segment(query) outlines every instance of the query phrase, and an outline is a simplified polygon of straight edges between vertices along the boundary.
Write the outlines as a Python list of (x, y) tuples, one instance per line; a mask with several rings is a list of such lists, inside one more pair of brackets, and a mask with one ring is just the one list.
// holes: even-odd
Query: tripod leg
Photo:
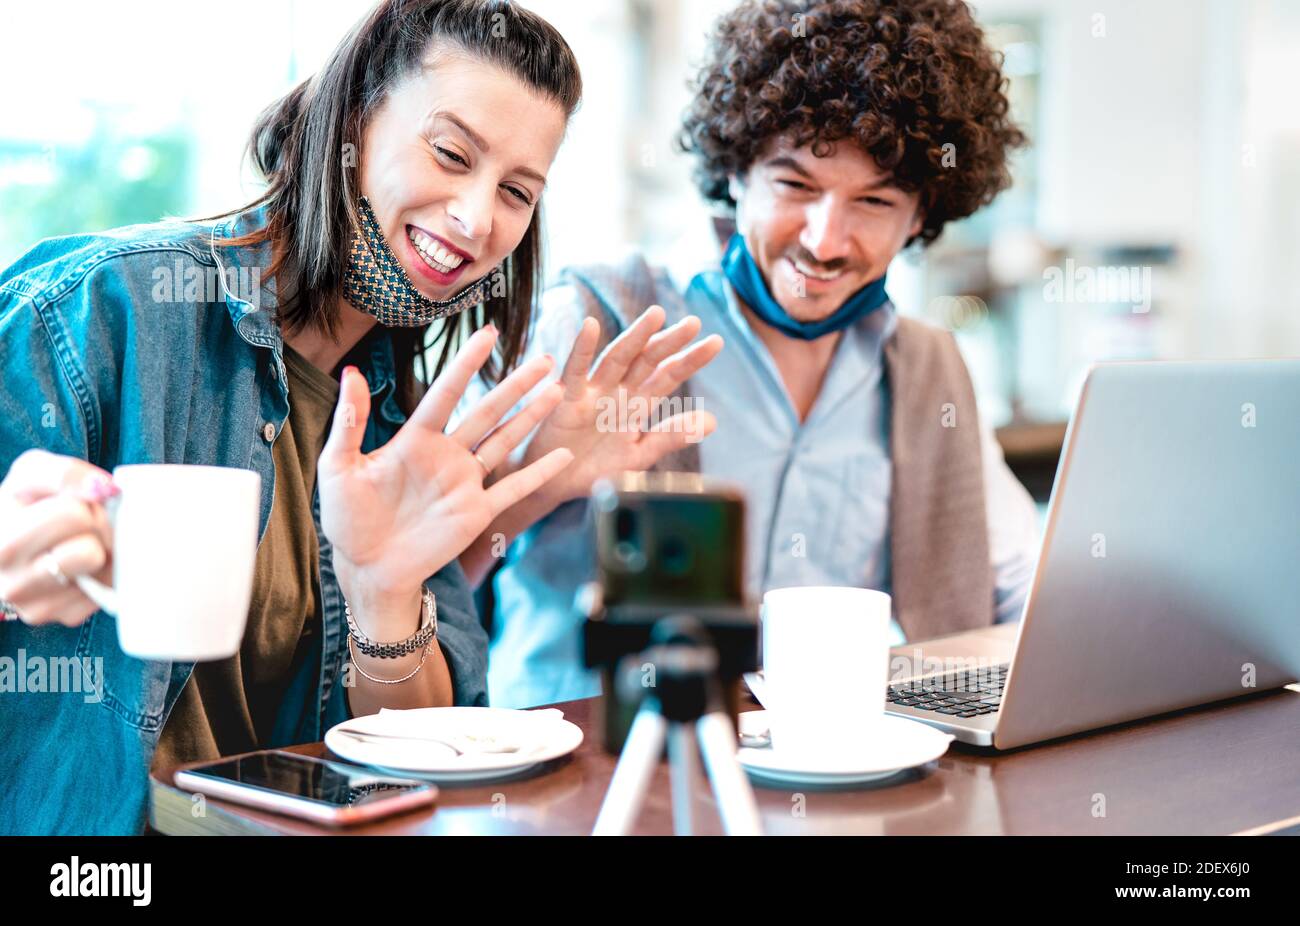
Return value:
[(692, 794), (695, 777), (697, 748), (694, 735), (690, 727), (682, 723), (670, 723), (668, 730), (668, 744), (674, 835), (692, 836)]
[(697, 723), (697, 732), (706, 770), (716, 798), (724, 831), (728, 835), (762, 835), (761, 823), (753, 791), (743, 770), (736, 759), (736, 732), (729, 718), (723, 711), (703, 715)]
[(641, 806), (650, 781), (662, 755), (668, 722), (654, 708), (642, 707), (638, 712), (631, 727), (593, 831), (594, 836), (626, 835), (630, 832)]

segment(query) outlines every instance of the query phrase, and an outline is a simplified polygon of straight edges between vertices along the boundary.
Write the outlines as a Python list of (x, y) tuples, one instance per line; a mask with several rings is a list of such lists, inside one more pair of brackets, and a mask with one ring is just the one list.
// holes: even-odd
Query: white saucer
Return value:
[[(389, 773), (449, 783), (495, 780), (521, 774), (534, 766), (573, 752), (583, 741), (582, 729), (565, 719), (559, 710), (524, 711), (498, 708), (450, 707), (394, 711), (385, 709), (378, 714), (355, 718), (331, 728), (324, 737), (325, 746), (342, 758)], [(477, 752), (460, 755), (443, 745), (415, 740), (357, 740), (338, 731), (343, 727), (363, 732), (426, 736), (488, 736), (519, 743), (522, 748), (512, 753)]]
[[(863, 742), (843, 746), (823, 753), (805, 754), (782, 751), (779, 746), (740, 748), (736, 754), (739, 762), (755, 780), (779, 784), (842, 785), (866, 783), (890, 777), (903, 770), (925, 764), (943, 755), (955, 737), (923, 723), (894, 715), (885, 715), (873, 735)], [(766, 710), (742, 712), (739, 716), (740, 733), (759, 736), (769, 727)]]

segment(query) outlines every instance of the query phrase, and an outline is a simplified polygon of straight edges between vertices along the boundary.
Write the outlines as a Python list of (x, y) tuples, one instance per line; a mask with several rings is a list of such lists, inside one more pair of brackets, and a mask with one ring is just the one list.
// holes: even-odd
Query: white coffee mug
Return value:
[(764, 695), (773, 748), (807, 754), (840, 754), (869, 746), (877, 725), (884, 720), (889, 651), (890, 595), (876, 590), (848, 587), (811, 586), (774, 589), (764, 594), (762, 612)]
[(138, 658), (188, 662), (222, 659), (233, 655), (241, 645), (249, 608), (258, 537), (261, 479), (255, 471), (212, 466), (169, 464), (128, 464), (117, 467), (112, 474), (121, 494), (107, 502), (113, 534), (113, 588), (87, 576), (75, 577), (80, 588), (92, 601), (117, 618), (119, 641), (124, 652)]

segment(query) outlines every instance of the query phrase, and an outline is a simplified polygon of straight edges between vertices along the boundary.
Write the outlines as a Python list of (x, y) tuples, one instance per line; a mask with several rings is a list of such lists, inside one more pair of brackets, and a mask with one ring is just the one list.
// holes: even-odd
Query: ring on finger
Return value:
[(482, 468), (483, 469), (485, 479), (491, 472), (491, 468), (478, 452), (474, 452), (472, 455)]
[(70, 581), (60, 566), (58, 562), (51, 553), (47, 552), (38, 559), (38, 563), (61, 587), (66, 588), (70, 586)]

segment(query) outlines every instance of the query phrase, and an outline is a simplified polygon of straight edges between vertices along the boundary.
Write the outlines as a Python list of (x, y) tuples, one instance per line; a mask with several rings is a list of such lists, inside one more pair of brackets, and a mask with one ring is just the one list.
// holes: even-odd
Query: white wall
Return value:
[(1042, 126), (1035, 140), (1040, 158), (1039, 232), (1051, 242), (1074, 246), (1105, 242), (1173, 242), (1183, 254), (1166, 306), (1169, 322), (1159, 340), (1166, 356), (1213, 357), (1300, 355), (1300, 285), (1295, 282), (1300, 240), (1300, 5), (1288, 0), (1131, 0), (1119, 4), (1090, 0), (980, 0), (980, 15), (1041, 15), (1043, 26)]

